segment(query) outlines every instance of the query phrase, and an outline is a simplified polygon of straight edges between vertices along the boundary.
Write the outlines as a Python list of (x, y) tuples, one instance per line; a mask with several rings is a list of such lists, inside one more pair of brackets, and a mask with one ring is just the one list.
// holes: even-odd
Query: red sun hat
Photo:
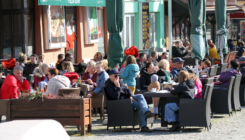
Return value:
[(126, 56), (131, 55), (132, 55), (136, 58), (140, 57), (139, 56), (139, 51), (137, 47), (135, 46), (131, 46), (131, 47), (125, 50), (124, 53)]
[(7, 69), (9, 70), (13, 70), (15, 66), (16, 60), (15, 58), (13, 58), (6, 60), (2, 61), (2, 65)]

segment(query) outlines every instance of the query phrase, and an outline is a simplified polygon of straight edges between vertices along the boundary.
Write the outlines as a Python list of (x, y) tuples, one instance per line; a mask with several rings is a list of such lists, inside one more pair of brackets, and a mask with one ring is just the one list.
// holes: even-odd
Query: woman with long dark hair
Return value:
[(230, 60), (229, 66), (226, 71), (221, 73), (219, 79), (220, 83), (221, 81), (221, 86), (228, 86), (230, 77), (233, 76), (237, 75), (235, 74), (240, 74), (239, 68), (239, 64), (238, 61), (234, 60), (232, 60), (231, 62)]

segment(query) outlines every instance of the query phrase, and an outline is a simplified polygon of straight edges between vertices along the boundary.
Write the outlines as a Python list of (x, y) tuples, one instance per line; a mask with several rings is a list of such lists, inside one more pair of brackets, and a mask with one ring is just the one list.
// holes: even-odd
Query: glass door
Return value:
[(66, 23), (66, 40), (67, 40), (66, 44), (66, 48), (65, 52), (68, 53), (72, 54), (74, 59), (73, 59), (72, 63), (77, 63), (75, 62), (76, 60), (76, 20), (75, 22), (76, 18), (75, 11), (76, 11), (75, 7), (69, 7), (71, 6), (67, 7), (66, 8), (66, 16), (65, 14), (66, 21), (65, 19)]

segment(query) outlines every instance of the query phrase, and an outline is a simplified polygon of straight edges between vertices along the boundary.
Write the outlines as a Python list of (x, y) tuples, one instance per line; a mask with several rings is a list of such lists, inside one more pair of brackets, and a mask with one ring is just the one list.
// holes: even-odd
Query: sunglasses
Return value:
[(119, 77), (119, 75), (115, 75), (115, 78)]

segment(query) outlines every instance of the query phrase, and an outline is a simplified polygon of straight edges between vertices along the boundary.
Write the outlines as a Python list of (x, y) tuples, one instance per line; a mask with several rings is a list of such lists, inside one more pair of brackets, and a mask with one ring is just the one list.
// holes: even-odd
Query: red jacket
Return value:
[(17, 80), (14, 75), (8, 75), (5, 79), (3, 84), (1, 88), (0, 95), (0, 99), (11, 99), (18, 98), (19, 96), (19, 92), (23, 92), (27, 90), (31, 91), (30, 90), (30, 85), (28, 81), (26, 80), (24, 80), (23, 84), (21, 80)]
[[(89, 73), (90, 72), (87, 72), (83, 74), (82, 80), (86, 80), (91, 79), (94, 83), (94, 86), (98, 86), (96, 84), (97, 75), (97, 71), (96, 73), (95, 71), (93, 75), (92, 78), (90, 78)], [(90, 83), (86, 82), (84, 83), (88, 84)]]
[(68, 78), (69, 78), (70, 82), (71, 80), (71, 86), (73, 84), (73, 80), (77, 81), (78, 77), (80, 80), (80, 76), (75, 72), (67, 72), (62, 75)]
[(35, 88), (38, 87), (39, 82), (46, 80), (45, 79), (45, 75), (44, 77), (40, 77), (34, 76), (34, 86)]

